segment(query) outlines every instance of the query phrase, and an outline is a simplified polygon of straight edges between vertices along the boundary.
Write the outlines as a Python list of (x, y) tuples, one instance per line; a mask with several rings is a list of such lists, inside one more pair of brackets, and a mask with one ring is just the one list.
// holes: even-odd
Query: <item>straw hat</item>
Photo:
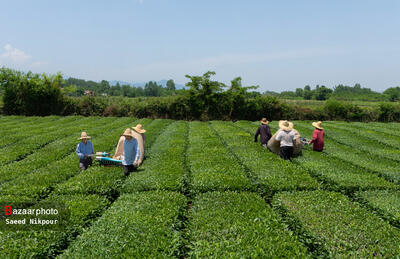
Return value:
[(81, 136), (78, 140), (86, 139), (90, 139), (91, 137), (87, 135), (87, 133), (86, 132), (82, 132), (81, 135)]
[(133, 137), (132, 132), (130, 128), (127, 128), (121, 136), (128, 136)]
[(323, 128), (321, 124), (323, 123), (320, 121), (316, 122), (313, 122), (312, 124), (314, 127), (322, 130)]
[(266, 118), (262, 118), (262, 120), (260, 122), (265, 125), (266, 124), (270, 123), (269, 122)]
[(144, 133), (147, 131), (143, 128), (142, 124), (137, 124), (136, 127), (132, 127), (132, 130), (133, 128), (136, 132), (140, 133)]
[(293, 123), (286, 120), (282, 120), (280, 121), (279, 122), (279, 128), (286, 131), (289, 131), (293, 129), (294, 125)]

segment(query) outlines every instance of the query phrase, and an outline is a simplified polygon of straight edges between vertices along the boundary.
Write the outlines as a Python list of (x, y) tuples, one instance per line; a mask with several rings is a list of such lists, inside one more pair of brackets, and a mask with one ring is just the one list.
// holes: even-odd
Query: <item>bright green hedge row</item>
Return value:
[(308, 174), (305, 170), (289, 161), (282, 160), (279, 156), (260, 146), (260, 143), (254, 143), (253, 137), (247, 132), (234, 126), (230, 123), (220, 122), (212, 122), (212, 126), (226, 143), (227, 145), (238, 158), (251, 172), (253, 178), (264, 188), (266, 192), (286, 190), (305, 189), (312, 189), (319, 188), (320, 184)]
[[(62, 117), (49, 116), (51, 117), (36, 118), (38, 119), (33, 122), (26, 123), (16, 128), (7, 130), (7, 132), (1, 132), (0, 138), (1, 148), (9, 147), (10, 145), (14, 146), (18, 143), (29, 143), (29, 139), (31, 139), (37, 136), (49, 134), (49, 132), (60, 129), (60, 125), (72, 123), (78, 120), (84, 118), (76, 116)], [(4, 126), (8, 126), (7, 122)]]
[(273, 206), (284, 214), (289, 224), (303, 240), (305, 243), (314, 248), (316, 254), (322, 256), (327, 256), (331, 258), (366, 258), (379, 257), (392, 258), (400, 256), (400, 230), (392, 226), (364, 208), (353, 202), (343, 195), (338, 193), (321, 191), (302, 191), (304, 192), (283, 193), (277, 194), (273, 200)]
[(13, 132), (20, 130), (25, 127), (27, 127), (32, 128), (30, 127), (36, 128), (36, 122), (40, 122), (41, 123), (53, 120), (57, 120), (62, 117), (58, 116), (50, 116), (42, 117), (34, 116), (30, 117), (20, 116), (4, 116), (0, 117), (2, 118), (1, 122), (2, 126), (0, 129), (0, 139), (3, 140), (3, 136), (5, 137), (9, 136), (13, 134)]
[(373, 191), (365, 191), (357, 193), (357, 196), (361, 201), (366, 203), (394, 225), (400, 228), (400, 191), (386, 190), (377, 190)]
[(301, 166), (310, 172), (310, 174), (320, 179), (326, 183), (328, 189), (338, 191), (353, 192), (358, 190), (379, 189), (392, 189), (400, 187), (393, 183), (389, 182), (375, 174), (352, 164), (333, 157), (328, 156), (325, 154), (308, 150), (304, 150), (302, 156), (295, 159)]
[(396, 124), (397, 130), (394, 129), (389, 126), (389, 123), (377, 125), (370, 123), (350, 122), (346, 122), (337, 121), (333, 122), (329, 122), (325, 125), (332, 125), (336, 127), (344, 127), (350, 130), (354, 130), (353, 129), (357, 130), (357, 134), (361, 134), (378, 141), (384, 144), (393, 145), (396, 147), (400, 148), (400, 136), (399, 124)]
[[(398, 183), (400, 182), (400, 167), (398, 166), (398, 162), (388, 159), (381, 157), (377, 157), (376, 155), (363, 151), (358, 150), (352, 147), (346, 145), (340, 144), (326, 137), (324, 151), (329, 155), (340, 159), (341, 160), (346, 161), (366, 170), (374, 172), (388, 180)], [(312, 135), (313, 127), (308, 125), (311, 123), (294, 122), (297, 124), (295, 126), (301, 133), (303, 135), (310, 139)]]
[(247, 177), (242, 167), (221, 142), (214, 132), (209, 127), (208, 123), (194, 122), (189, 123), (189, 140), (187, 154), (187, 161), (191, 171), (190, 190), (194, 193), (216, 190), (247, 190), (254, 189), (251, 182)]
[(92, 167), (75, 176), (71, 178), (67, 181), (62, 183), (55, 186), (54, 192), (57, 194), (73, 194), (78, 193), (97, 194), (108, 197), (110, 200), (114, 199), (118, 196), (119, 190), (122, 185), (124, 178), (123, 169), (119, 167)]
[(70, 213), (67, 223), (67, 227), (62, 231), (47, 230), (39, 231), (10, 231), (4, 232), (0, 231), (0, 255), (4, 258), (51, 258), (60, 253), (75, 236), (82, 232), (83, 228), (88, 226), (93, 219), (99, 216), (109, 203), (105, 198), (94, 195), (73, 195), (69, 196), (55, 196), (45, 200), (42, 202), (59, 202), (65, 205)]
[(161, 191), (151, 191), (149, 192), (127, 194), (120, 196), (114, 204), (104, 213), (102, 217), (72, 243), (72, 245), (59, 258), (168, 258), (179, 256), (178, 252), (183, 240), (180, 235), (181, 223), (179, 219), (184, 214), (187, 202), (184, 196), (180, 193)]
[[(385, 145), (378, 142), (369, 138), (358, 135), (357, 132), (350, 132), (345, 130), (327, 126), (324, 129), (326, 134), (326, 138), (331, 139), (340, 144), (349, 146), (354, 149), (362, 151), (375, 155), (378, 159), (382, 158), (384, 159), (389, 158), (396, 161), (400, 161), (399, 150), (396, 148)], [(296, 121), (295, 125), (299, 125), (308, 127), (308, 128), (312, 127), (309, 123), (300, 121)]]
[(43, 125), (42, 134), (36, 134), (33, 132), (29, 137), (25, 136), (25, 133), (21, 135), (16, 134), (17, 139), (15, 140), (15, 144), (11, 145), (7, 145), (6, 147), (0, 149), (0, 164), (3, 165), (12, 162), (16, 160), (20, 160), (31, 154), (41, 148), (57, 140), (62, 139), (74, 133), (76, 129), (76, 125), (90, 121), (89, 118), (83, 118), (75, 117), (73, 121), (62, 123), (58, 125), (54, 125), (54, 122), (48, 123), (48, 125)]
[(152, 120), (150, 125), (143, 124), (143, 126), (146, 130), (145, 136), (145, 157), (148, 157), (148, 153), (152, 153), (150, 151), (154, 143), (158, 138), (166, 129), (173, 121), (174, 120), (164, 119), (154, 119), (156, 120)]
[[(38, 169), (50, 166), (54, 162), (64, 158), (67, 155), (75, 151), (76, 146), (79, 142), (80, 130), (83, 129), (87, 130), (91, 136), (95, 151), (99, 150), (95, 140), (96, 136), (106, 136), (111, 131), (117, 136), (123, 131), (123, 127), (133, 119), (125, 118), (116, 119), (114, 118), (109, 118), (99, 119), (93, 118), (91, 123), (84, 126), (76, 125), (75, 134), (69, 137), (58, 140), (52, 143), (32, 154), (23, 160), (0, 167), (0, 183), (2, 183), (21, 177), (30, 173), (35, 173)], [(117, 143), (114, 138), (111, 143)]]
[(184, 184), (184, 178), (185, 174), (183, 157), (184, 157), (187, 129), (187, 122), (181, 121), (176, 121), (164, 129), (162, 133), (154, 143), (149, 154), (149, 158), (145, 161), (139, 171), (135, 172), (129, 176), (120, 192), (131, 192), (153, 190), (166, 190), (179, 191), (183, 190)]
[[(5, 115), (0, 115), (0, 123), (5, 123), (7, 124), (3, 125), (7, 127), (4, 129), (0, 129), (0, 132), (4, 132), (2, 131), (9, 127), (13, 127), (21, 123), (25, 123), (31, 120), (33, 116), (31, 117), (22, 116), (16, 115), (9, 115), (3, 116)], [(60, 117), (61, 116), (57, 116), (53, 115), (54, 116), (47, 116), (50, 117), (55, 117), (53, 118)], [(35, 118), (41, 118), (43, 117), (35, 116)]]
[(400, 137), (395, 135), (387, 134), (383, 134), (368, 128), (361, 128), (354, 126), (350, 123), (336, 122), (326, 122), (325, 125), (326, 127), (331, 128), (335, 130), (343, 131), (347, 133), (354, 134), (370, 141), (369, 143), (377, 143), (381, 146), (389, 148), (395, 148), (400, 149)]
[(380, 129), (378, 130), (386, 129), (390, 132), (387, 133), (392, 134), (399, 134), (400, 132), (400, 127), (399, 129), (400, 124), (398, 123), (389, 122), (385, 123), (379, 122), (372, 122), (367, 124), (370, 125), (374, 127)]
[(189, 248), (188, 257), (193, 258), (303, 258), (310, 257), (305, 246), (300, 243), (292, 232), (287, 229), (281, 222), (279, 215), (271, 209), (261, 197), (254, 193), (237, 193), (228, 191), (226, 192), (212, 192), (200, 194), (194, 199), (192, 207), (189, 212), (188, 235)]

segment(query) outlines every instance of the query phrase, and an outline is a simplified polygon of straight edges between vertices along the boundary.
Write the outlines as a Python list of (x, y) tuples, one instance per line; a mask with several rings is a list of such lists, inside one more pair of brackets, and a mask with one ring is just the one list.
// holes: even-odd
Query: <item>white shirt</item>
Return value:
[(292, 147), (293, 145), (293, 143), (296, 138), (294, 130), (288, 131), (281, 130), (278, 134), (275, 139), (278, 141), (280, 141), (280, 145), (281, 147), (286, 146)]

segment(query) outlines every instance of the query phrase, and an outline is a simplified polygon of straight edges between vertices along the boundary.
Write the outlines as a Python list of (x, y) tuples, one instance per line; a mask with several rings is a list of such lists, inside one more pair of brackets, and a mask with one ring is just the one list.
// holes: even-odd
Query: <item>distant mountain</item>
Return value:
[[(128, 85), (138, 87), (144, 87), (146, 83), (147, 82), (129, 82), (117, 80), (108, 81), (110, 82), (108, 83), (112, 86), (116, 85), (118, 82), (121, 86), (124, 85)], [(161, 86), (166, 87), (166, 84), (168, 80), (161, 80), (155, 82), (159, 85), (163, 85)], [(176, 90), (177, 89), (184, 89), (187, 88), (183, 85), (175, 83)]]

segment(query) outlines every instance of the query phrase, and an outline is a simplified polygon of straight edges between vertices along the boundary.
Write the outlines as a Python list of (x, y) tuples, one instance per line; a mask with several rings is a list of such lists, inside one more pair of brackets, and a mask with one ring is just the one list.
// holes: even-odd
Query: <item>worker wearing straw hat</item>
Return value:
[(124, 144), (124, 151), (122, 163), (124, 169), (124, 173), (126, 177), (127, 176), (132, 172), (136, 170), (138, 166), (138, 162), (140, 155), (140, 151), (139, 146), (137, 141), (134, 137), (130, 128), (127, 128), (122, 135), (123, 136), (125, 137)]
[(324, 131), (322, 127), (322, 122), (320, 121), (316, 122), (314, 122), (311, 124), (315, 127), (315, 131), (314, 129), (312, 140), (309, 141), (309, 144), (313, 144), (313, 150), (315, 151), (322, 152), (322, 151), (324, 147)]
[(281, 130), (278, 134), (275, 139), (280, 142), (280, 156), (285, 160), (291, 160), (292, 155), (293, 157), (294, 144), (296, 137), (295, 133), (293, 129), (293, 123), (286, 120), (284, 121), (280, 121), (279, 123), (279, 127)]
[(91, 155), (93, 155), (94, 151), (92, 142), (88, 140), (92, 137), (88, 136), (86, 132), (82, 132), (80, 138), (78, 139), (82, 141), (77, 145), (76, 152), (80, 160), (79, 165), (79, 166), (81, 170), (85, 170), (90, 166), (92, 165), (92, 160)]
[(260, 136), (260, 141), (262, 146), (266, 148), (267, 148), (267, 144), (272, 135), (270, 129), (270, 128), (268, 125), (269, 121), (265, 118), (262, 118), (261, 123), (256, 132), (254, 138), (254, 142), (257, 142), (258, 136), (259, 134)]
[(140, 151), (140, 156), (138, 161), (138, 165), (141, 165), (144, 159), (145, 151), (145, 134), (143, 134), (147, 131), (144, 129), (142, 124), (137, 124), (136, 126), (132, 127), (133, 131), (132, 130), (132, 135), (135, 137), (138, 142), (139, 147)]

